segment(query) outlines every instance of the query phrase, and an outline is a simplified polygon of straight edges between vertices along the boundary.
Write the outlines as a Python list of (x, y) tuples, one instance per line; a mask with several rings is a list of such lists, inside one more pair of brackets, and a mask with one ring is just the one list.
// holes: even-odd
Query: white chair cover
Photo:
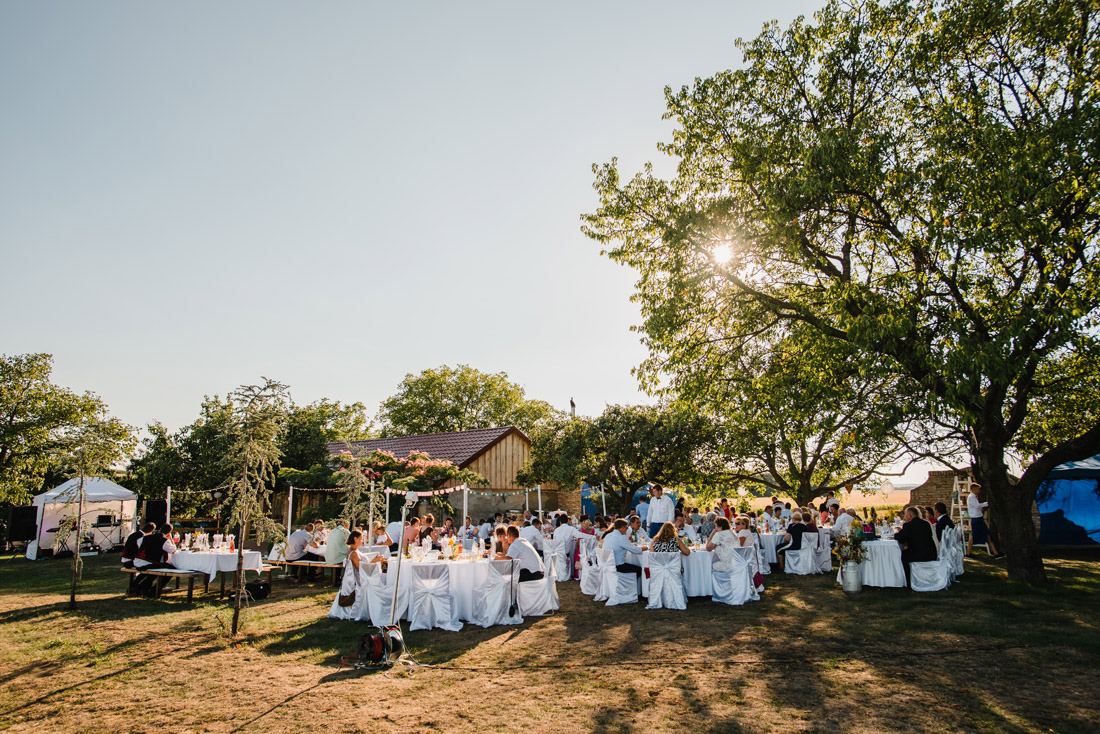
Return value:
[(390, 557), (390, 548), (386, 545), (372, 545), (363, 556), (365, 561), (375, 557), (377, 554), (388, 560)]
[(649, 553), (649, 594), (646, 609), (654, 609), (665, 608), (679, 610), (686, 610), (686, 595), (683, 578), (682, 567), (682, 554), (678, 552)]
[[(712, 600), (730, 605), (742, 605), (747, 602), (759, 600), (759, 596), (752, 582), (752, 575), (755, 571), (752, 552), (747, 549), (736, 549), (729, 562), (727, 571), (712, 571), (713, 583), (713, 589)], [(789, 563), (790, 553), (787, 554)]]
[(487, 627), (499, 624), (519, 624), (524, 622), (518, 607), (514, 616), (508, 613), (512, 604), (518, 601), (519, 589), (519, 564), (511, 560), (492, 560), (485, 581), (474, 589), (475, 598), (480, 602), (475, 610), (473, 622), (483, 627)]
[[(950, 550), (946, 544), (941, 544), (939, 553), (936, 561), (910, 563), (910, 587), (913, 591), (924, 592), (937, 591), (945, 589), (951, 584), (955, 564)], [(949, 531), (951, 530), (946, 530), (944, 536), (945, 540)]]
[(408, 570), (411, 572), (411, 597), (409, 607), (410, 630), (439, 628), (450, 631), (458, 631), (463, 627), (457, 616), (457, 608), (451, 599), (449, 569), (445, 563), (431, 564), (411, 564)]
[[(392, 588), (387, 583), (386, 576), (382, 573), (381, 564), (373, 563), (365, 563), (361, 565), (362, 588), (366, 589), (368, 602), (367, 606), (360, 610), (358, 620), (367, 621), (376, 626), (385, 626), (390, 624), (390, 616), (392, 604)], [(398, 619), (403, 611), (398, 609)]]
[(518, 584), (519, 592), (519, 610), (521, 615), (540, 616), (552, 613), (560, 608), (559, 600), (556, 588), (557, 574), (557, 560), (555, 555), (546, 556), (544, 579), (523, 582)]
[(832, 569), (831, 536), (823, 532), (818, 532), (818, 545), (814, 553), (815, 561), (818, 572), (825, 573), (829, 573)]
[(278, 542), (273, 544), (268, 556), (268, 560), (278, 562), (285, 560), (285, 554), (286, 542)]
[(801, 549), (793, 551), (788, 549), (785, 554), (785, 572), (789, 574), (802, 575), (809, 575), (819, 573), (816, 556), (816, 544), (806, 542), (809, 535), (804, 534)]
[(611, 573), (614, 579), (606, 605), (608, 606), (637, 603), (639, 599), (639, 591), (640, 579), (633, 573), (620, 573), (615, 570), (614, 560), (612, 558), (611, 567)]
[(600, 573), (596, 556), (597, 541), (595, 537), (581, 539), (579, 544), (580, 558), (580, 569), (579, 576), (581, 593), (589, 596), (598, 595), (600, 586)]
[(957, 527), (945, 529), (941, 549), (943, 555), (945, 548), (952, 563), (952, 580), (964, 574), (964, 562), (965, 552), (961, 529)]
[(594, 601), (601, 602), (607, 601), (610, 597), (617, 582), (614, 558), (614, 554), (612, 550), (599, 548), (596, 553), (600, 583), (598, 592), (595, 596)]
[(545, 560), (555, 556), (557, 566), (556, 571), (558, 578), (563, 581), (567, 581), (572, 579), (572, 549), (573, 543), (572, 539), (563, 539), (559, 541), (551, 538), (544, 541), (544, 547), (543, 556)]
[(761, 536), (756, 535), (757, 543), (756, 543), (759, 571), (763, 575), (769, 575), (771, 572), (770, 565), (767, 561), (765, 552), (760, 541)]
[[(368, 597), (368, 592), (361, 579), (355, 572), (354, 566), (349, 559), (345, 559), (343, 576), (340, 589), (329, 610), (328, 617), (336, 619), (351, 620), (359, 619), (363, 611), (369, 608)], [(339, 595), (350, 594), (353, 590), (356, 594), (355, 602), (351, 606), (343, 607), (339, 605)], [(367, 564), (363, 561), (361, 568)]]

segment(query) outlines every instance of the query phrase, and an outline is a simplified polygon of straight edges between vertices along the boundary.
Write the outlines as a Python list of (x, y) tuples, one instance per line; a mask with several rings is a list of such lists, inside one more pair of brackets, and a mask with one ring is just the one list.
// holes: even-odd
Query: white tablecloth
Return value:
[[(901, 548), (895, 540), (877, 540), (875, 541), (864, 541), (863, 546), (868, 552), (864, 560), (860, 565), (862, 584), (868, 586), (901, 588), (906, 586), (904, 571), (901, 559)], [(837, 582), (841, 584), (841, 575), (838, 571)]]
[[(422, 561), (416, 562), (402, 557), (400, 585), (402, 590), (411, 588), (413, 566), (445, 563), (449, 569), (449, 582), (452, 601), (457, 607), (459, 620), (473, 621), (477, 601), (474, 594), (475, 588), (486, 581), (491, 566), (488, 559), (445, 561)], [(392, 585), (397, 566), (396, 558), (387, 565), (387, 581)]]
[(778, 557), (776, 553), (776, 549), (778, 542), (783, 536), (782, 534), (770, 534), (764, 533), (757, 536), (759, 540), (764, 562), (771, 564), (778, 564)]
[[(201, 571), (207, 574), (209, 581), (213, 581), (218, 572), (232, 573), (236, 571), (237, 565), (237, 553), (178, 551), (170, 556), (170, 564), (178, 569), (185, 570)], [(243, 556), (243, 566), (245, 570), (253, 570), (260, 573), (262, 566), (262, 557), (259, 551), (244, 551)]]

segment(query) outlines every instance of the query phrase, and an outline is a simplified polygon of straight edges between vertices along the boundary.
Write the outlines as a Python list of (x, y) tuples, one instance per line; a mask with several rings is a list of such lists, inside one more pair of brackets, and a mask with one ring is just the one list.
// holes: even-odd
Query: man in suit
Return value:
[(937, 540), (942, 540), (943, 530), (947, 528), (955, 528), (954, 522), (947, 514), (947, 508), (944, 502), (936, 502), (934, 508), (936, 519), (935, 527)]
[(920, 512), (914, 505), (905, 509), (905, 522), (902, 528), (895, 534), (894, 539), (902, 546), (902, 561), (906, 577), (907, 585), (911, 585), (910, 576), (910, 564), (914, 562), (936, 561), (937, 555), (937, 548), (932, 525), (928, 522), (921, 518)]

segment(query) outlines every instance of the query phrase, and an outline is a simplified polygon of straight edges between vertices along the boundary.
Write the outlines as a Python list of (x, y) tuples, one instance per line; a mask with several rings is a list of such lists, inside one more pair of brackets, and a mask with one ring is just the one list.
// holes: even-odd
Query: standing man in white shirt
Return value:
[(391, 554), (396, 554), (400, 551), (405, 529), (404, 524), (401, 520), (397, 520), (389, 523), (386, 527), (386, 532), (391, 541), (390, 550)]
[(971, 531), (967, 546), (967, 555), (972, 556), (973, 543), (986, 544), (990, 553), (996, 558), (1000, 557), (993, 542), (988, 526), (984, 520), (984, 511), (988, 506), (989, 502), (981, 502), (976, 491), (981, 489), (979, 485), (971, 485), (971, 491), (967, 497), (968, 514), (970, 519)]
[(655, 538), (664, 523), (674, 523), (675, 517), (675, 502), (665, 494), (662, 485), (656, 484), (651, 489), (652, 498), (649, 504), (648, 513), (648, 535)]

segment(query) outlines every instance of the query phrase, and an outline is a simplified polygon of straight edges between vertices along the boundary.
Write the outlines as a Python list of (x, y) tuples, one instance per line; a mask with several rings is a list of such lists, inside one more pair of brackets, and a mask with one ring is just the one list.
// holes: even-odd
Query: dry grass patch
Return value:
[(737, 609), (693, 599), (687, 612), (645, 611), (641, 606), (605, 608), (580, 595), (575, 583), (561, 585), (562, 612), (514, 627), (406, 634), (422, 667), (412, 672), (364, 673), (339, 669), (339, 657), (352, 651), (366, 625), (328, 620), (333, 589), (278, 580), (271, 598), (252, 607), (242, 637), (229, 643), (217, 618), (228, 606), (207, 595), (188, 606), (177, 593), (158, 601), (122, 598), (125, 583), (113, 557), (90, 559), (78, 612), (64, 610), (66, 566), (60, 562), (0, 561), (0, 721), (11, 732), (335, 732), (494, 731), (517, 728), (533, 732), (888, 732), (1084, 732), (1100, 730), (1098, 691), (1100, 570), (1092, 557), (1077, 555), (1050, 560), (1052, 583), (1040, 590), (1011, 584), (991, 561), (970, 562), (962, 583), (940, 594), (917, 595), (901, 590), (870, 591), (849, 599), (829, 577), (769, 577), (764, 601)]

